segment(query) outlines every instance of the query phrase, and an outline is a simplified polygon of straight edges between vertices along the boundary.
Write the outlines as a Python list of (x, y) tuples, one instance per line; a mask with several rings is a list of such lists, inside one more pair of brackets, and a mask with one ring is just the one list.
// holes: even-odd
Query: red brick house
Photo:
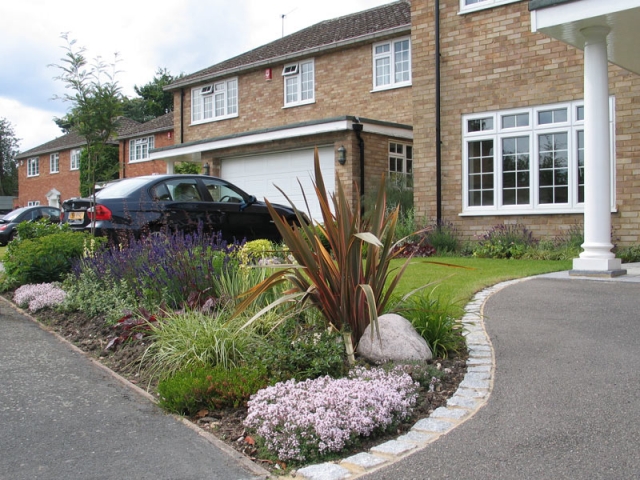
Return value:
[[(19, 194), (14, 206), (47, 205), (59, 207), (62, 201), (80, 195), (80, 180), (79, 175), (80, 155), (87, 142), (81, 137), (73, 132), (17, 155)], [(164, 146), (172, 142), (173, 115), (171, 113), (142, 124), (126, 118), (121, 118), (118, 130), (119, 137), (113, 141), (113, 145), (119, 145), (120, 178), (166, 172), (166, 164), (162, 162), (154, 162), (149, 159), (149, 150), (155, 146)]]

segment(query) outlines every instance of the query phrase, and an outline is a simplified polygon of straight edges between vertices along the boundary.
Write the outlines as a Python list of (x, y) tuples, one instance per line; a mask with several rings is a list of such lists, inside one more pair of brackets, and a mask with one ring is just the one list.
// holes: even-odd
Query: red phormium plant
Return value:
[[(316, 225), (314, 220), (308, 221), (301, 212), (296, 210), (299, 225), (291, 225), (281, 218), (267, 200), (267, 205), (274, 221), (297, 263), (276, 272), (247, 293), (248, 298), (238, 306), (238, 313), (244, 310), (263, 292), (276, 284), (286, 281), (292, 282), (293, 288), (286, 297), (275, 303), (291, 300), (309, 301), (321, 311), (328, 322), (339, 331), (351, 333), (354, 344), (358, 342), (366, 327), (371, 323), (377, 328), (378, 314), (383, 310), (409, 261), (391, 276), (390, 262), (397, 255), (394, 249), (393, 236), (398, 217), (398, 209), (387, 215), (384, 177), (381, 181), (376, 203), (365, 219), (361, 214), (359, 191), (354, 195), (357, 199), (353, 206), (349, 203), (341, 183), (337, 181), (337, 193), (328, 196), (320, 168), (317, 147), (314, 157), (315, 180), (314, 185), (322, 213), (323, 223)], [(324, 248), (322, 236), (328, 241), (330, 248)], [(254, 321), (260, 313), (248, 322)]]

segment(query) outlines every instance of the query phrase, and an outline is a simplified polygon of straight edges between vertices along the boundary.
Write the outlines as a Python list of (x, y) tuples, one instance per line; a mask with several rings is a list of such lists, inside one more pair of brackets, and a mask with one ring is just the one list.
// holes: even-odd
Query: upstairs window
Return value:
[(52, 153), (54, 154), (50, 154), (50, 173), (59, 173), (59, 153)]
[(282, 74), (284, 78), (284, 103), (285, 107), (313, 103), (315, 100), (314, 89), (315, 91), (314, 68), (314, 60), (307, 61), (286, 65), (283, 69)]
[(374, 90), (380, 90), (407, 86), (411, 85), (411, 52), (410, 39), (408, 37), (387, 42), (373, 45), (373, 68)]
[(34, 157), (27, 160), (27, 176), (30, 177), (38, 176), (39, 174), (39, 159), (38, 157)]
[(235, 117), (238, 115), (238, 83), (237, 78), (231, 79), (192, 89), (192, 102), (191, 117), (192, 123), (201, 123)]
[(150, 150), (154, 148), (154, 136), (146, 137), (135, 139), (130, 140), (129, 145), (129, 163), (133, 162), (145, 160), (149, 159), (149, 154)]
[(79, 170), (80, 166), (80, 161), (82, 149), (75, 149), (71, 151), (70, 160), (70, 170)]

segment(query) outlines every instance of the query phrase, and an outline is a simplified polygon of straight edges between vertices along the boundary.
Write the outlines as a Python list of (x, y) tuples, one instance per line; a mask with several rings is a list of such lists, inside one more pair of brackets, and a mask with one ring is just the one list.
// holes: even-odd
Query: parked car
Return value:
[(42, 219), (46, 219), (53, 223), (59, 223), (62, 211), (58, 208), (49, 206), (32, 206), (19, 208), (8, 213), (0, 219), (0, 245), (4, 246), (14, 238), (17, 233), (16, 228), (18, 224), (27, 221), (34, 221)]
[[(148, 233), (179, 230), (193, 232), (201, 222), (206, 232), (221, 232), (224, 239), (229, 241), (246, 239), (251, 240), (261, 238), (279, 241), (281, 237), (264, 203), (232, 184), (219, 178), (203, 175), (153, 175), (128, 178), (107, 185), (95, 194), (95, 198), (72, 198), (62, 203), (62, 221), (69, 224), (73, 230), (91, 231), (93, 224), (95, 236), (107, 236), (113, 240), (122, 240), (132, 235), (137, 238)], [(274, 205), (278, 213), (289, 222), (296, 222), (296, 217), (293, 208), (281, 205)]]

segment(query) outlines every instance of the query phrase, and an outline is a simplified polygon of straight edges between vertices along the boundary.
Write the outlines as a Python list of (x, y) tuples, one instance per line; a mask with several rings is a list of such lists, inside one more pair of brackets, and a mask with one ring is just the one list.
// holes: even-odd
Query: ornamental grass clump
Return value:
[(274, 453), (282, 461), (306, 461), (340, 451), (360, 437), (384, 431), (411, 415), (417, 399), (418, 386), (400, 366), (388, 372), (380, 368), (367, 369), (363, 367), (357, 367), (350, 372), (348, 378), (334, 379), (327, 376), (301, 382), (290, 380), (258, 391), (248, 403), (248, 414), (244, 422), (246, 427), (254, 430), (266, 449)]
[(47, 307), (54, 307), (63, 303), (66, 297), (66, 292), (57, 286), (51, 283), (42, 283), (40, 284), (30, 284), (19, 287), (14, 293), (14, 302), (18, 305), (23, 308), (27, 307), (32, 313)]

